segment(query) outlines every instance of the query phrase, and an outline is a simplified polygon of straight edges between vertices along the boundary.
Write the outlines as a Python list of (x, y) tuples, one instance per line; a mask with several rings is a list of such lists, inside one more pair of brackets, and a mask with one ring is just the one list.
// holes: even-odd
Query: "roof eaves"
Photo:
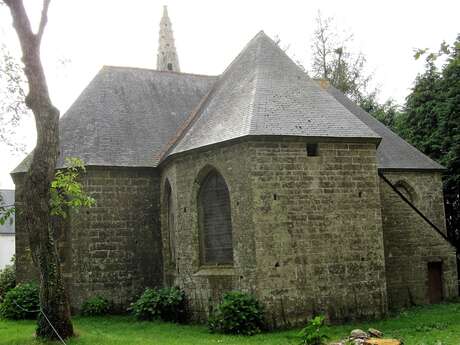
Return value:
[(441, 166), (438, 168), (431, 167), (427, 168), (423, 168), (417, 167), (419, 168), (413, 167), (396, 167), (398, 168), (390, 167), (381, 167), (377, 168), (381, 171), (386, 172), (405, 172), (409, 171), (416, 172), (425, 172), (429, 171), (438, 172), (444, 172), (448, 169), (446, 167)]

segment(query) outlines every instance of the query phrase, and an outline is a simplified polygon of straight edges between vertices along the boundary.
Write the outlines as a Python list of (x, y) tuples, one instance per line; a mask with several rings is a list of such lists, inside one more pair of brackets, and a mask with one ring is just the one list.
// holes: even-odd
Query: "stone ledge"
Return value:
[(199, 270), (192, 275), (194, 276), (234, 276), (235, 274), (235, 270), (233, 266), (223, 265), (219, 266), (201, 266)]

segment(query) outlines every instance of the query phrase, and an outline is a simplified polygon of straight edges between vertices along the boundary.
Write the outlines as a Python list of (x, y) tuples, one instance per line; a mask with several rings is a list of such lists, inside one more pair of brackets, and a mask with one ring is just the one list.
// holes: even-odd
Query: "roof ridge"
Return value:
[[(159, 164), (163, 161), (179, 142), (185, 135), (190, 128), (196, 121), (199, 117), (200, 111), (202, 108), (211, 97), (211, 96), (215, 91), (222, 80), (222, 78), (227, 72), (235, 63), (239, 58), (246, 50), (249, 45), (261, 35), (264, 35), (268, 37), (262, 29), (248, 42), (240, 52), (232, 61), (218, 78), (213, 86), (207, 94), (203, 98), (194, 110), (190, 114), (176, 132), (176, 133), (161, 152), (158, 156)], [(254, 101), (252, 105), (254, 107)]]
[(171, 74), (184, 75), (195, 76), (200, 77), (215, 78), (219, 77), (219, 75), (210, 75), (200, 74), (190, 73), (171, 71), (163, 71), (155, 69), (143, 68), (144, 67), (123, 66), (107, 65), (103, 65), (102, 69), (106, 68), (110, 69), (114, 68), (115, 69), (130, 69), (139, 70), (158, 73), (163, 74)]
[[(251, 104), (250, 103), (251, 111), (250, 109), (251, 116), (249, 116), (249, 134), (254, 127), (255, 125), (255, 119), (254, 117), (256, 101), (258, 86), (260, 80), (259, 76), (260, 66), (257, 62), (256, 66), (254, 73), (254, 85), (252, 97)], [(261, 45), (260, 40), (257, 47), (256, 60), (256, 62), (259, 58), (260, 61), (260, 55)], [(266, 36), (262, 29), (255, 37), (262, 35), (262, 34)]]
[(223, 72), (221, 75), (221, 76), (225, 74), (234, 64), (239, 58), (247, 49), (251, 44), (254, 41), (261, 35), (264, 35), (268, 37), (264, 32), (265, 31), (261, 30), (243, 47), (243, 48), (239, 53), (231, 62)]

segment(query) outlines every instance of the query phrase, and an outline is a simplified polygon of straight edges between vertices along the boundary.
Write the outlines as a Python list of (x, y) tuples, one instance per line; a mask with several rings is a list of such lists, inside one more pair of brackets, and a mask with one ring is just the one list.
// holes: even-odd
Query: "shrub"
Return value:
[(87, 316), (94, 316), (105, 315), (109, 313), (111, 309), (111, 303), (105, 298), (100, 296), (96, 296), (85, 301), (82, 305), (81, 310), (81, 314)]
[(136, 317), (141, 320), (150, 320), (159, 318), (165, 321), (180, 322), (186, 322), (186, 300), (184, 292), (177, 288), (171, 288), (153, 289), (147, 288), (141, 296), (136, 302), (132, 303), (130, 309)]
[(19, 319), (35, 319), (38, 313), (39, 307), (39, 291), (37, 285), (32, 283), (27, 283), (23, 284), (19, 284), (14, 288), (7, 292), (3, 301), (0, 305), (0, 315), (5, 318), (18, 320)]
[(0, 271), (0, 303), (1, 303), (5, 296), (7, 292), (14, 288), (16, 284), (16, 280), (15, 267), (14, 265), (9, 265), (4, 268), (4, 269)]
[(236, 291), (225, 293), (222, 303), (218, 305), (215, 312), (210, 317), (208, 321), (208, 328), (213, 332), (232, 334), (254, 335), (261, 332), (264, 327), (263, 308), (256, 298), (248, 294)]
[(325, 317), (323, 316), (316, 316), (308, 322), (306, 326), (300, 331), (299, 336), (300, 341), (298, 345), (321, 345), (325, 344), (325, 343), (328, 338), (324, 333), (322, 329), (324, 325)]
[(159, 295), (157, 291), (153, 289), (147, 288), (141, 296), (137, 301), (131, 304), (130, 309), (133, 313), (136, 318), (140, 320), (150, 320), (160, 317), (158, 312), (159, 308)]
[(186, 298), (185, 293), (181, 290), (177, 288), (165, 288), (158, 290), (160, 297), (160, 318), (165, 321), (176, 322), (182, 323), (186, 321), (187, 317), (186, 304)]

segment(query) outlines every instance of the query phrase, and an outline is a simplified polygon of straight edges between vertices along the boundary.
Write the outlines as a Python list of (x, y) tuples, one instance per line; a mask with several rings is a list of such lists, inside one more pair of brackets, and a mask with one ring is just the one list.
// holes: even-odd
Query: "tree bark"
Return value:
[(25, 193), (23, 214), (28, 235), (33, 259), (40, 272), (40, 306), (48, 321), (41, 312), (38, 320), (37, 331), (37, 336), (49, 339), (58, 339), (57, 335), (49, 324), (48, 319), (62, 338), (67, 338), (73, 335), (73, 328), (70, 317), (70, 309), (62, 278), (60, 263), (54, 236), (52, 219), (50, 213), (50, 187), (55, 175), (56, 164), (59, 153), (59, 111), (52, 103), (50, 98), (46, 80), (40, 57), (40, 44), (47, 21), (47, 14), (50, 0), (44, 0), (41, 18), (37, 34), (33, 33), (22, 0), (4, 0), (12, 15), (14, 27), (18, 35), (23, 55), (24, 70), (29, 86), (29, 92), (26, 98), (26, 104), (32, 111), (35, 117), (37, 133), (37, 143), (33, 153), (32, 163), (25, 177), (24, 186)]

